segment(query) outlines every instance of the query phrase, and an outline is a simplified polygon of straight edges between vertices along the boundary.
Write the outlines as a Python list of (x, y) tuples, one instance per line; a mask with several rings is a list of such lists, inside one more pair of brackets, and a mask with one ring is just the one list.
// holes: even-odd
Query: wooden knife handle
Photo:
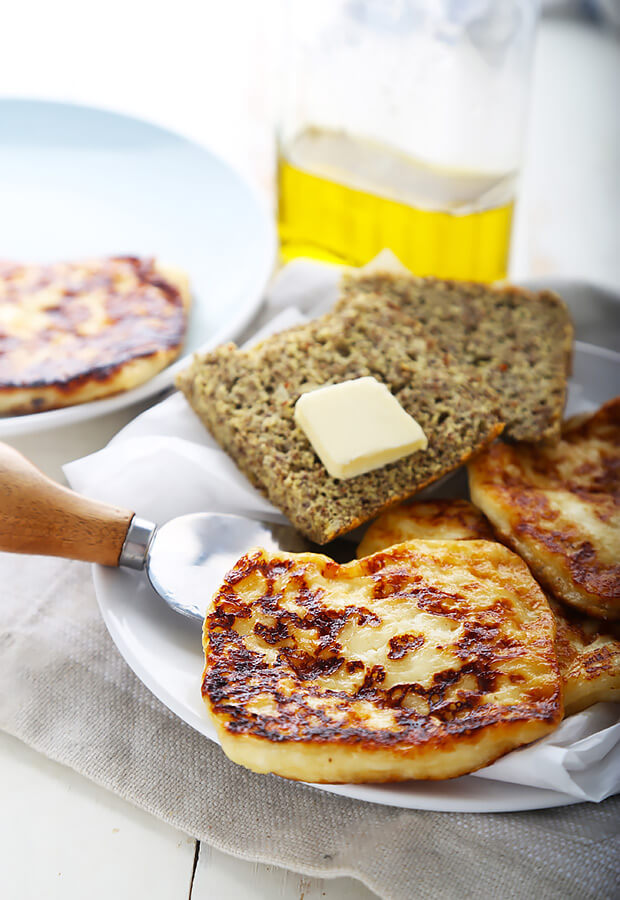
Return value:
[(132, 512), (83, 497), (51, 480), (12, 447), (0, 442), (0, 550), (18, 553), (47, 555), (117, 566), (126, 535), (133, 516)]

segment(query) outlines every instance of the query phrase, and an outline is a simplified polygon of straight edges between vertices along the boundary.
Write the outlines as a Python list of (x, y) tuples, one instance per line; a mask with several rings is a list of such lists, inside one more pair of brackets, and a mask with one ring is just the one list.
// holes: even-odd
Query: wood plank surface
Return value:
[(191, 900), (271, 900), (376, 900), (376, 895), (358, 881), (350, 878), (321, 879), (307, 877), (281, 868), (234, 858), (201, 842), (191, 896)]
[(0, 895), (7, 900), (104, 900), (132, 898), (154, 900), (183, 900), (188, 897), (195, 853), (195, 840), (60, 764), (53, 762), (7, 734), (0, 732), (0, 836), (1, 856)]

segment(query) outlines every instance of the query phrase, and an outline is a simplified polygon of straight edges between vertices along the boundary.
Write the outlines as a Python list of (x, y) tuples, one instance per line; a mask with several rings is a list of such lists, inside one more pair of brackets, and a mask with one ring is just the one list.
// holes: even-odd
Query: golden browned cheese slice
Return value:
[(501, 537), (527, 561), (538, 580), (565, 604), (600, 619), (613, 620), (620, 618), (620, 396), (591, 416), (567, 422), (560, 443), (554, 447), (496, 444), (478, 456), (468, 467), (471, 499), (486, 514)]
[[(565, 716), (580, 711), (597, 702), (620, 700), (620, 627), (607, 624), (571, 610), (547, 596), (557, 629), (555, 648), (563, 683)], [(493, 535), (488, 521), (476, 507), (464, 500), (456, 499), (413, 503), (398, 506), (381, 516), (370, 526), (357, 550), (358, 557), (368, 555), (410, 538), (470, 540)]]
[(391, 508), (381, 515), (370, 525), (357, 549), (357, 558), (370, 555), (395, 544), (414, 539), (464, 540), (483, 539), (494, 540), (494, 535), (487, 519), (474, 505), (463, 499), (440, 499), (402, 504)]
[(556, 653), (564, 685), (564, 701), (565, 715), (576, 713), (598, 702), (620, 701), (620, 626), (610, 623), (604, 623), (566, 608), (549, 596), (548, 600), (556, 621)]
[(256, 772), (272, 772), (292, 779), (331, 783), (451, 778), (476, 770), (513, 749), (551, 732), (562, 718), (561, 685), (554, 649), (555, 625), (545, 598), (523, 561), (501, 544), (483, 541), (413, 541), (341, 566), (322, 555), (251, 552), (237, 562), (215, 595), (206, 616), (204, 632), (205, 666), (201, 691), (227, 756)]
[(184, 273), (150, 259), (119, 257), (70, 263), (35, 265), (0, 262), (0, 413), (23, 414), (77, 404), (130, 389), (144, 382), (160, 371), (178, 356), (184, 340), (190, 297), (188, 280)]

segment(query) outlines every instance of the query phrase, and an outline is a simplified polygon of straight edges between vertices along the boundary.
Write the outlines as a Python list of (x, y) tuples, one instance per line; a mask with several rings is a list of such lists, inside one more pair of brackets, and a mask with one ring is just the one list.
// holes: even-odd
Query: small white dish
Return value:
[(27, 262), (47, 262), (113, 255), (155, 256), (188, 271), (194, 297), (182, 358), (138, 388), (117, 395), (80, 405), (23, 416), (0, 416), (0, 438), (57, 427), (99, 416), (156, 396), (172, 386), (175, 374), (187, 364), (187, 355), (231, 339), (247, 324), (261, 303), (263, 291), (274, 265), (276, 249), (275, 229), (272, 219), (253, 190), (233, 169), (206, 149), (172, 132), (127, 116), (82, 106), (52, 102), (0, 99), (0, 195), (3, 199), (0, 220), (0, 243), (2, 258)]

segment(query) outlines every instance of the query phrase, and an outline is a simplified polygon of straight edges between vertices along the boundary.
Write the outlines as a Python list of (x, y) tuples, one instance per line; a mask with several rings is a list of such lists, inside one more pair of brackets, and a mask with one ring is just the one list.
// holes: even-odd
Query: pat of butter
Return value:
[(369, 376), (320, 388), (301, 395), (295, 406), (294, 419), (302, 429), (330, 475), (338, 479), (347, 479), (383, 466), (421, 449), (426, 449), (428, 441), (420, 425), (403, 408), (385, 385)]

